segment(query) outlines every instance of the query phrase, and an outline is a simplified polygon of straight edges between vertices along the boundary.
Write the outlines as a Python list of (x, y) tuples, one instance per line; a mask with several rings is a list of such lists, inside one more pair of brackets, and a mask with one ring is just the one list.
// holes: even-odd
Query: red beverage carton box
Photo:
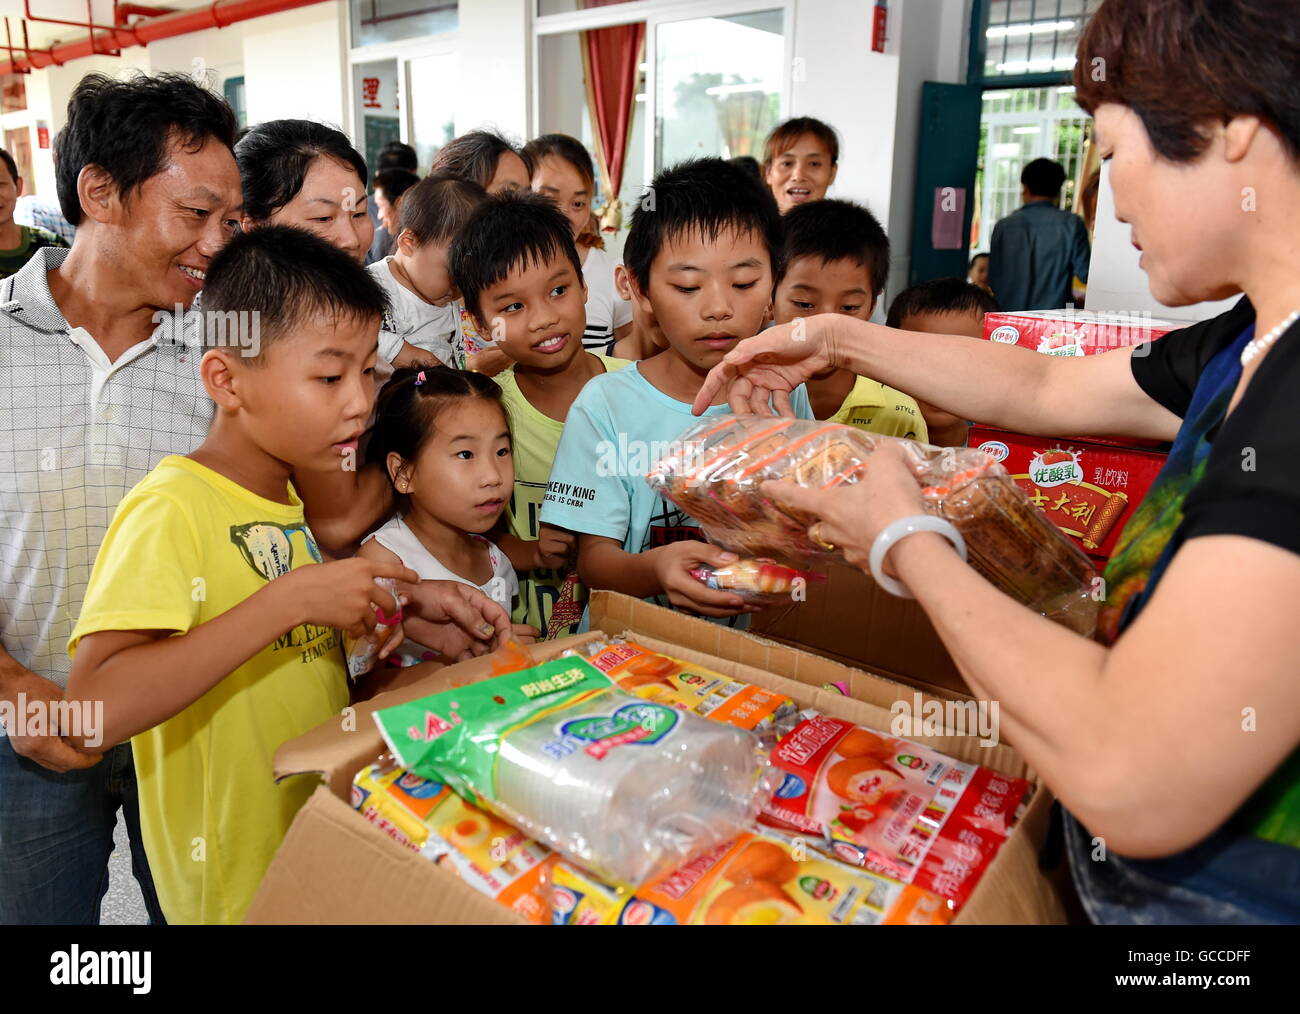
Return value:
[(1102, 312), (1063, 309), (1057, 310), (988, 313), (985, 317), (983, 338), (995, 343), (1019, 346), (1048, 355), (1067, 356), (1095, 355), (1157, 339), (1174, 330), (1188, 326), (1193, 322), (1158, 319), (1145, 312)]
[(1057, 440), (1011, 433), (977, 426), (971, 429), (969, 445), (989, 453), (1002, 463), (1014, 480), (1046, 515), (1090, 556), (1101, 563), (1109, 558), (1124, 526), (1164, 465), (1167, 454), (1158, 451), (1114, 446), (1075, 439)]

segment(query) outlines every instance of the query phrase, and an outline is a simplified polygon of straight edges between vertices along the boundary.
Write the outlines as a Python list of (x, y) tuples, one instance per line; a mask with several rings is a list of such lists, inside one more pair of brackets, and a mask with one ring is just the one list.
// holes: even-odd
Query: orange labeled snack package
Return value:
[(951, 758), (930, 748), (878, 733), (842, 720), (813, 713), (779, 742), (770, 759), (785, 775), (759, 822), (785, 831), (814, 836), (839, 859), (948, 898), (958, 910), (1010, 832), (1018, 806), (1029, 790), (1029, 782)]
[(866, 870), (848, 866), (809, 848), (806, 842), (767, 832), (744, 834), (693, 859), (668, 874), (649, 881), (629, 897), (619, 895), (575, 869), (560, 867), (552, 896), (555, 924), (679, 925), (835, 925), (944, 924), (952, 920), (952, 905), (936, 894)]
[(549, 872), (559, 858), (553, 852), (504, 821), (469, 804), (444, 785), (391, 765), (372, 764), (361, 770), (353, 781), (352, 802), (362, 815), (404, 845), (449, 868), (470, 885), (537, 924), (551, 921)]
[(701, 666), (660, 654), (631, 641), (616, 638), (583, 645), (577, 652), (627, 693), (757, 733), (772, 740), (792, 728), (798, 721), (798, 708), (791, 699), (763, 688), (735, 680)]

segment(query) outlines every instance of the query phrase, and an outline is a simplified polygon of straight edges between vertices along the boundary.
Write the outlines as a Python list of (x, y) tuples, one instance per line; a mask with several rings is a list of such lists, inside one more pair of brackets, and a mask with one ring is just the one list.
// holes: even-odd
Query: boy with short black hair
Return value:
[[(982, 339), (984, 314), (998, 311), (998, 303), (987, 290), (975, 284), (953, 277), (922, 282), (907, 288), (895, 298), (889, 309), (886, 326), (907, 331), (968, 336)], [(930, 442), (940, 446), (965, 446), (971, 424), (957, 416), (922, 401), (917, 401), (930, 432)]]
[[(656, 320), (669, 346), (649, 358), (589, 382), (570, 409), (541, 513), (542, 522), (578, 533), (578, 570), (588, 587), (612, 589), (741, 626), (751, 608), (731, 593), (709, 589), (690, 574), (692, 567), (722, 565), (735, 557), (703, 541), (697, 522), (648, 487), (644, 477), (655, 456), (697, 421), (690, 407), (707, 374), (737, 342), (758, 332), (769, 315), (774, 277), (781, 260), (781, 221), (773, 198), (742, 169), (715, 157), (684, 162), (659, 174), (635, 210), (624, 252), (634, 297)], [(796, 416), (813, 417), (802, 385), (789, 398)], [(706, 416), (730, 412), (723, 400), (705, 412)]]
[(586, 288), (580, 259), (567, 218), (548, 196), (527, 191), (507, 191), (482, 203), (450, 247), (450, 268), (455, 283), (481, 334), (491, 334), (514, 365), (497, 376), (511, 421), (516, 482), (505, 518), (509, 534), (495, 540), (523, 576), (513, 622), (534, 626), (546, 637), (572, 633), (582, 615), (587, 591), (572, 572), (574, 535), (540, 523), (539, 513), (570, 408), (588, 381), (629, 364), (584, 349)]
[(398, 368), (427, 360), (430, 354), (445, 365), (456, 367), (463, 365), (464, 353), (455, 289), (448, 266), (450, 244), (488, 193), (474, 181), (450, 177), (428, 177), (403, 193), (398, 214), (398, 230), (391, 254), (367, 267), (386, 292), (390, 310), (384, 315), (380, 336), (380, 358)]
[[(883, 228), (866, 207), (844, 200), (821, 200), (794, 207), (784, 215), (785, 267), (776, 289), (773, 317), (778, 324), (821, 313), (838, 313), (869, 321), (888, 278), (890, 247)], [(927, 441), (927, 428), (916, 402), (908, 395), (869, 378), (858, 376), (846, 369), (831, 368), (809, 379), (806, 386), (815, 417), (881, 434)]]
[[(378, 576), (414, 583), (418, 575), (396, 564), (354, 559), (323, 564), (289, 475), (294, 468), (325, 468), (361, 435), (372, 402), (377, 326), (385, 304), (382, 290), (352, 257), (310, 234), (284, 226), (265, 226), (236, 237), (210, 264), (203, 302), (208, 326), (200, 372), (217, 411), (207, 439), (188, 456), (167, 456), (122, 500), (100, 548), (68, 650), (73, 656), (67, 699), (103, 702), (105, 743), (132, 740), (145, 849), (167, 922), (239, 922), (291, 821), (313, 788), (305, 779), (276, 784), (271, 761), (278, 746), (338, 714), (349, 702), (339, 629), (360, 636), (376, 627), (376, 608), (392, 615), (400, 604), (374, 582)], [(242, 341), (230, 341), (232, 314)]]

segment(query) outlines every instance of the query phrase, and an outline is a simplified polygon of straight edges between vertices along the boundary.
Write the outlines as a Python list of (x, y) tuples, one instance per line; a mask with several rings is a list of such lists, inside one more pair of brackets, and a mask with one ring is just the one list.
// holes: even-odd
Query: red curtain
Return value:
[(621, 207), (618, 196), (622, 181), (633, 112), (635, 92), (645, 35), (644, 22), (582, 32), (582, 42), (587, 100), (597, 146), (596, 159), (606, 200), (601, 216), (601, 228), (606, 231), (617, 231), (621, 224)]

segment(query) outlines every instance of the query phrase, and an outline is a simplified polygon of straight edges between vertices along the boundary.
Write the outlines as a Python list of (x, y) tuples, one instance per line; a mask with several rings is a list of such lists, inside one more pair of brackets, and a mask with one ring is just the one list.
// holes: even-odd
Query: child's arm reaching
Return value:
[(708, 588), (689, 573), (692, 568), (702, 566), (719, 567), (735, 561), (738, 556), (702, 541), (686, 540), (636, 554), (626, 553), (617, 539), (583, 534), (579, 538), (578, 571), (585, 585), (593, 589), (604, 588), (640, 598), (664, 594), (674, 607), (709, 617), (725, 617), (744, 612), (759, 612), (762, 607), (748, 604), (736, 594)]
[(320, 548), (330, 556), (339, 557), (348, 556), (359, 541), (383, 522), (394, 510), (394, 492), (388, 474), (380, 464), (372, 463), (353, 469), (340, 468), (327, 471), (297, 471), (293, 477), (294, 485), (303, 501), (307, 521)]
[(85, 747), (84, 738), (67, 737), (74, 747), (104, 750), (177, 715), (254, 655), (296, 626), (307, 623), (340, 628), (357, 637), (373, 631), (377, 623), (374, 606), (392, 614), (400, 605), (373, 579), (387, 577), (406, 582), (418, 580), (418, 575), (399, 564), (352, 559), (300, 567), (275, 579), (230, 610), (180, 635), (168, 630), (104, 630), (85, 634), (77, 644), (66, 696), (67, 701), (103, 701), (102, 741)]
[(522, 539), (503, 531), (492, 535), (491, 539), (507, 556), (515, 570), (521, 573), (536, 569), (557, 569), (565, 567), (573, 559), (576, 539), (573, 533), (548, 525), (540, 525), (538, 540)]

